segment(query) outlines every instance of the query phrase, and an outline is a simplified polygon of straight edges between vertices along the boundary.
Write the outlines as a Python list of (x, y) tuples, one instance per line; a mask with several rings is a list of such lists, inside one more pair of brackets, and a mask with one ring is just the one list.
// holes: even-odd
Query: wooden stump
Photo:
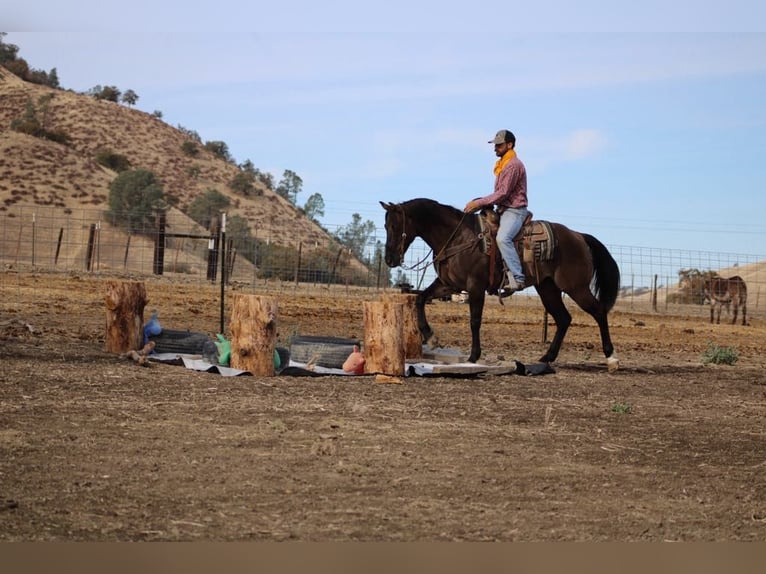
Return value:
[(143, 327), (144, 323), (143, 312), (148, 301), (144, 284), (140, 282), (127, 282), (109, 281), (107, 285), (107, 290), (105, 298), (106, 312), (106, 351), (120, 354), (142, 349), (143, 345)]
[(403, 322), (404, 305), (400, 302), (388, 301), (366, 301), (363, 308), (364, 326), (365, 334), (364, 339), (365, 373), (372, 374), (376, 373), (393, 376), (405, 376), (405, 358), (403, 332), (402, 326)]
[(232, 314), (230, 324), (232, 337), (231, 344), (231, 367), (248, 371), (257, 376), (271, 376), (275, 375), (274, 355), (276, 344), (276, 331), (277, 303), (275, 298), (235, 293), (233, 299)]
[(417, 295), (411, 294), (392, 293), (382, 295), (381, 300), (386, 301), (391, 301), (403, 304), (403, 325), (402, 327), (405, 353), (405, 359), (422, 358), (422, 340), (418, 325), (415, 303)]

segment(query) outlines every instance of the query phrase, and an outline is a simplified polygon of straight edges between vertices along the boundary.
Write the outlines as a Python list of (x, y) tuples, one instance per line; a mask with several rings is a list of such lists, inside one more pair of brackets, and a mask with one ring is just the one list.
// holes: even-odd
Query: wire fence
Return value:
[[(290, 245), (278, 245), (251, 235), (223, 234), (211, 232), (181, 216), (168, 216), (160, 241), (155, 223), (131, 233), (110, 223), (103, 209), (65, 210), (42, 206), (13, 206), (0, 214), (0, 261), (5, 271), (69, 272), (137, 277), (159, 275), (181, 278), (186, 282), (217, 283), (225, 276), (225, 282), (246, 285), (256, 290), (280, 289), (286, 284), (307, 292), (330, 286), (354, 286), (377, 290), (392, 287), (394, 282), (403, 281), (419, 289), (425, 288), (435, 277), (429, 247), (417, 239), (409, 249), (401, 269), (390, 270), (382, 260), (386, 230), (378, 228), (354, 253), (330, 237), (325, 244), (296, 241)], [(672, 295), (678, 291), (679, 272), (685, 270), (714, 271), (724, 277), (739, 275), (746, 281), (748, 292), (748, 316), (762, 319), (766, 314), (766, 255), (606, 245), (619, 264), (622, 278), (618, 309), (702, 316), (709, 314), (709, 307), (701, 305), (676, 305)], [(331, 236), (341, 230), (337, 227), (326, 229)], [(536, 299), (534, 289), (522, 293)], [(3, 289), (9, 285), (7, 279), (2, 282)]]

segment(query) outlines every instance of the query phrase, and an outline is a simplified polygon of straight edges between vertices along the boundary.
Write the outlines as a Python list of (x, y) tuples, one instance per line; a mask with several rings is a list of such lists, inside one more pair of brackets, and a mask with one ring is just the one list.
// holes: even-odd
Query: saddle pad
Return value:
[(534, 221), (523, 229), (523, 258), (525, 262), (540, 261), (548, 261), (552, 259), (555, 253), (556, 246), (555, 239), (552, 228), (549, 222), (542, 220)]

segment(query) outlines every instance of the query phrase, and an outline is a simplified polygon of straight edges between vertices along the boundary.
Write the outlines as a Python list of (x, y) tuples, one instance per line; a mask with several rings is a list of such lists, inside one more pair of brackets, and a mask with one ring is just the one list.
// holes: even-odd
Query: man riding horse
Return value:
[(497, 233), (497, 244), (508, 271), (507, 282), (500, 290), (500, 297), (506, 297), (527, 287), (525, 275), (513, 240), (520, 230), (528, 214), (527, 185), (527, 178), (525, 166), (515, 152), (516, 138), (511, 131), (503, 129), (497, 132), (496, 136), (487, 143), (494, 143), (495, 154), (498, 158), (494, 168), (495, 179), (494, 190), (492, 194), (468, 202), (464, 209), (465, 213), (473, 212), (481, 208), (496, 205), (501, 218)]

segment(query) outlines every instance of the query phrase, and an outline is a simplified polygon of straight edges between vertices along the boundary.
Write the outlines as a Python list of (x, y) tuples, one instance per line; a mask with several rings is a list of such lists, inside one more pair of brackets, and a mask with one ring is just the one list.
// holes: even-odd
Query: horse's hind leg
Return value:
[(547, 351), (540, 359), (541, 362), (549, 363), (555, 361), (559, 353), (564, 338), (571, 323), (571, 316), (563, 302), (561, 292), (551, 280), (545, 280), (536, 287), (537, 291), (546, 310), (552, 317), (556, 325), (556, 329), (553, 340)]
[(585, 311), (592, 316), (598, 325), (600, 333), (602, 348), (607, 361), (608, 371), (616, 371), (619, 367), (619, 361), (614, 352), (614, 347), (611, 340), (608, 323), (608, 312), (601, 303), (592, 294), (589, 287), (581, 287), (569, 293), (570, 297)]

